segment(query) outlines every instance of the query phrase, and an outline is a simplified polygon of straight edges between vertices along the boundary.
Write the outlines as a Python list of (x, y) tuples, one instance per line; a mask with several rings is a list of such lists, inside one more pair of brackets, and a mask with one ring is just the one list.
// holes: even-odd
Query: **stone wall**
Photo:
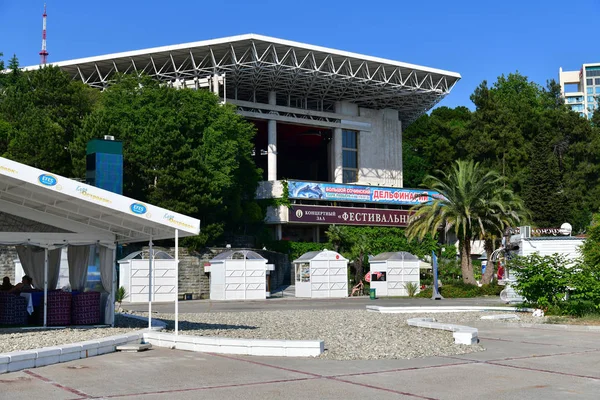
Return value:
[[(14, 261), (18, 256), (15, 247), (11, 246), (0, 246), (0, 279), (6, 276), (8, 276), (13, 284), (17, 283), (16, 282), (15, 273), (15, 268)], [(21, 277), (18, 277), (19, 281), (21, 280)]]
[[(182, 297), (186, 294), (191, 294), (192, 299), (205, 299), (209, 298), (210, 288), (210, 274), (204, 272), (204, 265), (209, 263), (212, 258), (225, 251), (232, 250), (242, 250), (240, 249), (214, 248), (206, 248), (201, 251), (196, 251), (190, 252), (188, 249), (180, 247), (179, 252), (179, 292)], [(255, 249), (251, 249), (266, 258), (269, 264), (275, 264), (275, 270), (271, 272), (270, 285), (270, 289), (273, 290), (284, 284), (283, 280), (287, 273), (289, 277), (290, 264), (287, 255), (280, 253), (265, 250)], [(156, 250), (163, 250), (174, 257), (174, 248), (161, 248), (155, 247)], [(143, 251), (147, 252), (148, 248), (144, 246)], [(148, 257), (146, 253), (143, 257)]]

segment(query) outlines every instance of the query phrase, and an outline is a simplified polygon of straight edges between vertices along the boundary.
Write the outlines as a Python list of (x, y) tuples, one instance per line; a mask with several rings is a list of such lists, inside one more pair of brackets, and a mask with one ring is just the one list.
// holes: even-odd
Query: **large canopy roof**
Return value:
[(119, 243), (146, 241), (151, 237), (155, 240), (173, 238), (175, 229), (179, 229), (179, 236), (198, 235), (200, 228), (199, 220), (120, 195), (0, 157), (0, 243), (12, 242), (17, 243), (29, 240), (29, 237), (35, 235), (36, 239), (51, 243), (66, 241), (84, 243), (90, 242)]
[(322, 111), (331, 110), (335, 101), (347, 100), (364, 107), (377, 109), (390, 108), (398, 110), (402, 121), (410, 122), (432, 107), (444, 97), (461, 77), (458, 73), (290, 41), (254, 34), (237, 36), (66, 61), (54, 63), (74, 77), (93, 87), (105, 88), (114, 72), (143, 72), (162, 80), (185, 86), (198, 85), (198, 80), (216, 74), (225, 74), (226, 97), (238, 100), (266, 102), (267, 93), (272, 90), (283, 96), (307, 103), (319, 104)]

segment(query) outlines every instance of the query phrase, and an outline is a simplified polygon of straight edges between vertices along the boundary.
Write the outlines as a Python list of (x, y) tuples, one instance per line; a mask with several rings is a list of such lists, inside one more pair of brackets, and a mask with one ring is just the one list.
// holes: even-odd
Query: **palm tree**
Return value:
[(365, 235), (360, 235), (350, 250), (351, 256), (354, 260), (355, 280), (357, 283), (364, 278), (364, 264), (365, 256), (369, 255), (370, 249), (370, 245), (369, 241)]
[(428, 233), (435, 235), (442, 227), (446, 232), (453, 230), (459, 240), (462, 275), (464, 283), (475, 284), (471, 256), (471, 244), (473, 240), (496, 234), (503, 231), (504, 227), (519, 220), (523, 208), (522, 203), (511, 190), (504, 186), (505, 179), (495, 171), (484, 172), (479, 163), (458, 160), (452, 167), (450, 173), (440, 172), (441, 178), (430, 176), (425, 177), (423, 185), (440, 193), (430, 202), (417, 205), (413, 207), (415, 213), (407, 229), (407, 235), (411, 238), (421, 239)]
[(326, 235), (327, 235), (335, 250), (333, 251), (340, 252), (343, 243), (347, 238), (347, 232), (346, 227), (333, 224), (329, 226), (328, 230), (326, 231)]
[(504, 206), (502, 208), (492, 209), (491, 218), (487, 219), (488, 224), (484, 227), (484, 231), (479, 235), (484, 241), (484, 247), (487, 258), (486, 270), (482, 277), (482, 284), (488, 284), (491, 282), (495, 269), (491, 258), (492, 254), (504, 233), (506, 228), (518, 225), (520, 222), (529, 217), (529, 213), (525, 208), (521, 199), (513, 193), (510, 189), (503, 188), (494, 194)]

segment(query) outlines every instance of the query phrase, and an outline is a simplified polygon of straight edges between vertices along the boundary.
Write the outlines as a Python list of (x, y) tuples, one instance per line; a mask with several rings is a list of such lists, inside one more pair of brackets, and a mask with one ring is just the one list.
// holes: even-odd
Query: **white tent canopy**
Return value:
[[(110, 251), (101, 253), (101, 264), (104, 257), (106, 265), (110, 263), (107, 257), (112, 258), (112, 297), (114, 305), (115, 256), (114, 247), (118, 243), (142, 242), (156, 240), (175, 238), (177, 250), (179, 237), (197, 235), (201, 229), (199, 220), (158, 207), (140, 202), (130, 198), (0, 157), (0, 245), (18, 245), (37, 246), (45, 249), (45, 292), (47, 287), (48, 250), (70, 245), (96, 244)], [(178, 262), (178, 253), (176, 249), (176, 262)], [(149, 262), (151, 268), (152, 258)]]

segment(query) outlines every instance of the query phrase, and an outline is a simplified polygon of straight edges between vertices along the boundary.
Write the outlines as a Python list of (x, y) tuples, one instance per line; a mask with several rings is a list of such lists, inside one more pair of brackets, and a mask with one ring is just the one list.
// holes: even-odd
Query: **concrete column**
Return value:
[[(268, 120), (268, 148), (267, 152), (268, 162), (268, 168), (267, 175), (268, 181), (277, 181), (277, 124), (275, 120)], [(268, 100), (270, 105), (276, 105), (276, 92), (272, 91), (268, 95)]]
[(280, 224), (276, 225), (275, 226), (275, 236), (276, 240), (282, 240), (282, 225)]
[(212, 92), (218, 96), (219, 96), (219, 76), (216, 74), (212, 76)]
[(337, 183), (343, 183), (343, 165), (342, 142), (342, 138), (343, 136), (341, 128), (334, 128), (333, 137), (333, 172), (334, 177), (333, 181)]
[[(334, 128), (333, 133), (333, 142), (331, 154), (331, 163), (332, 181), (336, 183), (343, 183), (343, 162), (342, 139), (343, 136), (341, 128)], [(345, 101), (337, 101), (334, 106), (335, 113), (338, 114), (352, 116), (359, 116), (359, 109), (357, 105), (353, 103)], [(359, 164), (360, 162), (360, 156), (359, 158)]]

